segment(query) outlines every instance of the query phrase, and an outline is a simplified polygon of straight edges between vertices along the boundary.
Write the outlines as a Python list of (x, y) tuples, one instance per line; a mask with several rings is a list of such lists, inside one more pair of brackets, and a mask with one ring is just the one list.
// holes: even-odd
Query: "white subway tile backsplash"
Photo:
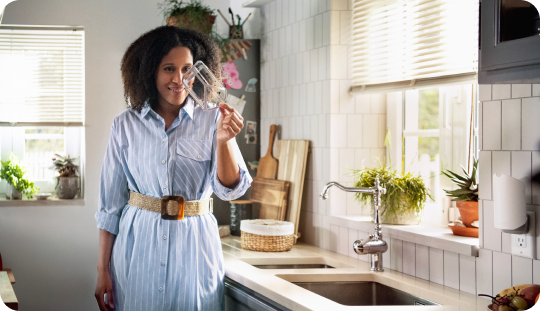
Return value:
[(331, 37), (331, 30), (332, 32), (331, 25), (332, 13), (331, 11), (327, 11), (322, 14), (323, 29), (322, 30), (322, 45), (324, 46), (328, 46), (330, 45)]
[(507, 288), (512, 286), (512, 255), (498, 252), (493, 252), (493, 293), (498, 293), (503, 290)]
[(319, 9), (318, 13), (322, 13), (327, 11), (327, 2), (331, 1), (329, 0), (318, 0)]
[(282, 27), (283, 25), (282, 11), (283, 5), (283, 1), (288, 1), (286, 0), (276, 0), (275, 13), (276, 16), (275, 21), (275, 28), (278, 29)]
[(429, 247), (424, 245), (416, 244), (415, 251), (416, 251), (415, 258), (416, 258), (415, 263), (416, 267), (415, 268), (416, 277), (426, 280), (429, 280)]
[[(313, 110), (311, 113), (316, 114), (320, 114), (322, 113), (323, 101), (323, 91), (322, 82), (318, 81), (314, 83), (314, 105)], [(328, 104), (327, 100), (324, 104)], [(310, 114), (310, 111), (308, 109), (308, 114)]]
[(340, 14), (340, 44), (347, 45), (351, 44), (352, 36), (351, 28), (352, 22), (352, 11), (341, 11)]
[(370, 96), (371, 98), (370, 103), (371, 109), (371, 113), (377, 113), (386, 114), (386, 109), (387, 105), (386, 98), (386, 93), (382, 93), (380, 94), (371, 94)]
[(348, 256), (354, 258), (359, 258), (359, 256), (354, 250), (352, 246), (355, 241), (358, 240), (359, 235), (358, 230), (356, 230), (349, 228), (348, 245)]
[[(293, 51), (292, 52), (293, 46), (293, 26), (291, 25), (289, 25), (285, 27), (285, 44), (286, 44), (284, 53), (286, 53), (283, 55), (287, 56), (291, 55)], [(288, 73), (288, 69), (287, 67), (287, 71)]]
[(311, 67), (311, 72), (310, 74), (311, 78), (311, 82), (314, 82), (318, 80), (319, 76), (318, 69), (319, 71), (318, 60), (318, 49), (315, 49), (310, 51)]
[(368, 114), (371, 113), (371, 95), (367, 94), (368, 95), (365, 94), (361, 95), (356, 95), (355, 98), (356, 109), (356, 113)]
[(501, 101), (489, 101), (487, 102), (483, 102), (482, 110), (483, 114), (482, 118), (483, 120), (483, 133), (490, 133), (483, 137), (483, 150), (501, 150)]
[(532, 96), (540, 96), (540, 84), (533, 84), (532, 87)]
[(340, 108), (340, 113), (351, 114), (355, 112), (355, 102), (354, 97), (349, 94), (349, 90), (351, 85), (351, 81), (349, 80), (339, 80), (340, 86), (339, 92)]
[(332, 10), (336, 10), (340, 11), (344, 10), (348, 10), (348, 0), (332, 0)]
[(490, 84), (483, 84), (479, 85), (479, 100), (483, 102), (484, 101), (489, 101), (492, 99), (491, 94), (492, 85)]
[(319, 120), (318, 123), (319, 129), (319, 133), (318, 135), (319, 141), (318, 145), (321, 147), (327, 147), (327, 136), (328, 138), (327, 131), (327, 116), (322, 114), (317, 116)]
[(349, 229), (346, 227), (340, 227), (339, 233), (340, 231), (339, 248), (339, 253), (348, 256), (349, 254), (348, 250), (349, 250), (348, 244), (349, 238)]
[[(310, 3), (309, 9), (310, 11), (310, 16), (314, 16), (318, 14), (319, 9), (319, 5), (318, 0), (311, 0)], [(306, 9), (308, 8), (307, 6)]]
[(479, 256), (476, 260), (477, 264), (477, 271), (476, 275), (477, 283), (477, 294), (484, 294), (493, 295), (493, 252), (489, 250), (483, 249), (479, 249)]
[[(328, 214), (333, 215), (346, 215), (347, 209), (347, 203), (346, 192), (340, 190), (334, 187), (329, 189), (329, 198), (327, 204), (327, 210)], [(335, 180), (337, 179), (332, 179)]]
[(371, 163), (368, 165), (373, 166), (379, 166), (381, 162), (382, 163), (386, 163), (384, 161), (386, 153), (386, 149), (382, 148), (373, 148), (375, 149), (370, 149), (371, 157)]
[(501, 234), (501, 251), (504, 253), (511, 253), (511, 236), (513, 235), (503, 232)]
[(397, 239), (391, 238), (392, 242), (391, 243), (391, 269), (399, 272), (403, 272), (403, 241)]
[(512, 286), (515, 286), (525, 284), (533, 284), (533, 260), (529, 258), (526, 258), (518, 256), (512, 255)]
[(292, 25), (292, 52), (293, 56), (297, 53), (299, 52), (299, 33), (300, 23), (296, 22), (293, 24)]
[(371, 150), (369, 149), (356, 149), (355, 152), (355, 168), (358, 169), (363, 167), (368, 166), (371, 161)]
[(312, 115), (310, 116), (305, 116), (309, 118), (310, 118), (310, 126), (311, 128), (310, 133), (311, 147), (314, 148), (319, 147), (318, 142), (319, 144), (319, 136), (318, 138), (319, 132), (319, 126), (318, 121), (319, 119), (317, 115)]
[(532, 89), (532, 85), (530, 84), (512, 84), (512, 88), (511, 92), (512, 94), (512, 98), (516, 98), (531, 97)]
[(492, 157), (492, 164), (491, 171), (492, 169), (491, 175), (496, 174), (500, 175), (501, 174), (506, 174), (507, 176), (511, 176), (511, 152), (509, 151), (493, 151), (492, 153), (491, 151)]
[(459, 289), (474, 295), (476, 295), (476, 257), (468, 256), (461, 254), (459, 256)]
[[(391, 264), (392, 240), (391, 238), (387, 238), (386, 241), (388, 245), (388, 248), (386, 252), (384, 253), (383, 254), (383, 268), (386, 269), (391, 269)], [(364, 237), (367, 237), (365, 234)]]
[(330, 108), (330, 112), (331, 114), (335, 114), (340, 112), (340, 106), (339, 95), (340, 89), (339, 80), (330, 80)]
[(309, 51), (313, 49), (314, 47), (315, 27), (314, 23), (314, 19), (315, 18), (311, 17), (306, 20), (306, 50)]
[(502, 150), (521, 150), (521, 99), (514, 99), (510, 100), (502, 100)]
[(318, 51), (318, 67), (319, 65), (318, 72), (318, 80), (322, 81), (326, 79), (327, 77), (327, 51), (327, 47), (322, 46), (324, 47), (319, 48)]
[(319, 14), (314, 16), (314, 48), (319, 48), (322, 46), (323, 36), (323, 28), (322, 30), (323, 24), (323, 19), (322, 21), (323, 15)]
[(343, 114), (331, 114), (330, 117), (330, 147), (337, 148), (345, 148), (347, 145), (347, 115)]
[[(384, 140), (386, 136), (387, 126), (387, 121), (386, 114), (379, 114), (378, 117), (378, 147), (381, 148), (385, 148), (384, 144)], [(386, 155), (386, 151), (384, 154)]]
[(444, 251), (444, 285), (455, 289), (459, 289), (460, 282), (459, 263), (459, 254), (452, 252)]
[(379, 121), (377, 115), (369, 114), (364, 114), (363, 117), (362, 143), (364, 148), (377, 148), (379, 145), (378, 131), (379, 125)]
[(297, 116), (291, 119), (294, 119), (296, 123), (295, 126), (296, 127), (295, 132), (295, 139), (303, 139), (304, 133), (304, 127), (303, 123), (304, 119), (302, 116)]
[(537, 121), (540, 120), (540, 97), (533, 97), (531, 98), (526, 98), (522, 99), (522, 150), (540, 150), (540, 122)]
[(479, 184), (488, 185), (489, 186), (479, 187), (479, 198), (485, 200), (491, 200), (492, 178), (492, 155), (490, 151), (480, 151), (479, 160)]
[(362, 126), (363, 116), (358, 114), (348, 114), (347, 143), (348, 148), (362, 148), (362, 131), (363, 127)]
[(492, 85), (492, 99), (494, 100), (509, 99), (511, 98), (511, 85), (509, 84), (494, 84), (496, 85)]
[(531, 154), (530, 151), (512, 151), (512, 177), (521, 180), (525, 185), (526, 203), (531, 203), (531, 191), (532, 193), (530, 177), (531, 178), (532, 163)]
[(339, 174), (340, 176), (339, 181), (342, 182), (353, 182), (354, 180), (352, 176), (351, 175), (351, 169), (354, 169), (355, 162), (354, 159), (354, 149), (350, 149), (346, 148), (348, 149), (340, 149), (340, 160), (339, 158), (340, 164), (340, 169)]
[(483, 200), (482, 202), (484, 218), (483, 220), (484, 240), (484, 248), (492, 250), (499, 252), (502, 250), (502, 231), (494, 227), (494, 202), (492, 201)]
[(290, 23), (289, 18), (289, 12), (291, 5), (291, 1), (289, 0), (283, 0), (282, 5), (282, 10), (281, 15), (282, 13), (282, 27), (286, 27)]
[(330, 227), (329, 248), (332, 251), (337, 253), (339, 252), (340, 228), (338, 225), (331, 224)]
[(308, 37), (307, 28), (307, 21), (305, 20), (301, 20), (299, 23), (299, 52), (303, 52), (307, 50), (307, 35)]
[(311, 129), (311, 116), (305, 115), (301, 118), (303, 118), (303, 134), (302, 139), (309, 140), (313, 140)]
[(416, 275), (416, 244), (411, 242), (403, 241), (403, 273), (408, 274), (414, 276)]
[(444, 254), (443, 250), (433, 248), (429, 247), (429, 259), (430, 281), (439, 284), (444, 285)]

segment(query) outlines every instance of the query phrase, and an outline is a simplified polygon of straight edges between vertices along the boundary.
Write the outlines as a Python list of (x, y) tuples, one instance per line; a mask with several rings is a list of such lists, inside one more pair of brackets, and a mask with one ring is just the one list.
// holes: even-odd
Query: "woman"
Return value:
[[(99, 210), (96, 214), (97, 225), (100, 230), (97, 285), (95, 294), (100, 310), (219, 310), (223, 309), (224, 269), (217, 224), (212, 214), (210, 197), (213, 192), (223, 200), (233, 200), (244, 194), (252, 181), (234, 138), (243, 127), (243, 118), (225, 103), (220, 103), (219, 110), (207, 111), (196, 105), (181, 83), (182, 76), (199, 60), (203, 61), (216, 76), (220, 75), (220, 57), (218, 49), (208, 36), (197, 32), (164, 25), (150, 31), (136, 40), (124, 54), (121, 67), (126, 101), (131, 107), (114, 119), (110, 138), (102, 168)], [(166, 196), (183, 196), (185, 202), (183, 220), (181, 204), (169, 201)], [(192, 88), (201, 96), (202, 86), (196, 81)]]

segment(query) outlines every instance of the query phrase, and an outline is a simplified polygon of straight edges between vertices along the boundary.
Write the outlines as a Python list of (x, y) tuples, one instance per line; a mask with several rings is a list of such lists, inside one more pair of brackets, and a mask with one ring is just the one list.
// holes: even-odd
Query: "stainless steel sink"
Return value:
[(338, 303), (349, 306), (372, 306), (379, 305), (383, 306), (416, 305), (439, 305), (439, 304), (417, 297), (402, 291), (376, 282), (364, 281), (356, 281), (354, 282), (294, 282), (292, 283)]
[(324, 269), (333, 268), (335, 267), (325, 264), (274, 264), (272, 265), (268, 264), (266, 265), (252, 265), (255, 267), (261, 269), (320, 269)]

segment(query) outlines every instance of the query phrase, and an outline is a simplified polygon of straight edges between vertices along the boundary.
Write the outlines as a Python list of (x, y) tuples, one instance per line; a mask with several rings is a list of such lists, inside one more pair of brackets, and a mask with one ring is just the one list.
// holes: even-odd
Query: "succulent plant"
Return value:
[(75, 164), (74, 165), (74, 161), (78, 159), (76, 158), (72, 158), (68, 155), (65, 157), (58, 154), (54, 154), (57, 158), (52, 158), (53, 164), (49, 169), (56, 170), (59, 174), (58, 178), (59, 177), (72, 177), (77, 176), (79, 166)]
[(444, 190), (449, 197), (453, 197), (452, 201), (478, 201), (478, 179), (477, 175), (478, 169), (478, 159), (473, 158), (473, 166), (471, 174), (468, 174), (466, 170), (461, 166), (464, 175), (460, 175), (452, 171), (447, 169), (442, 171), (443, 174), (450, 178), (452, 182), (456, 184), (460, 188), (455, 190)]

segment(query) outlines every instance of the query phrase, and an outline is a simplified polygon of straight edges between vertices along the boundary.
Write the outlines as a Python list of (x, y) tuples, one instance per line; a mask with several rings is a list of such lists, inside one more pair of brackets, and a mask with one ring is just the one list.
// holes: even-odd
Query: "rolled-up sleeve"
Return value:
[(101, 172), (99, 208), (95, 216), (98, 228), (103, 229), (116, 235), (118, 235), (120, 216), (129, 199), (129, 194), (127, 178), (124, 169), (125, 160), (123, 160), (120, 139), (121, 136), (118, 130), (117, 118), (115, 120), (112, 127), (108, 145), (103, 163)]
[(212, 154), (213, 154), (212, 181), (212, 185), (214, 193), (221, 199), (225, 201), (229, 201), (234, 200), (238, 198), (244, 194), (250, 186), (252, 181), (252, 178), (249, 173), (244, 160), (238, 146), (235, 138), (230, 140), (232, 146), (235, 159), (239, 168), (240, 174), (240, 181), (233, 190), (222, 185), (217, 175), (217, 143), (215, 139), (214, 140)]

